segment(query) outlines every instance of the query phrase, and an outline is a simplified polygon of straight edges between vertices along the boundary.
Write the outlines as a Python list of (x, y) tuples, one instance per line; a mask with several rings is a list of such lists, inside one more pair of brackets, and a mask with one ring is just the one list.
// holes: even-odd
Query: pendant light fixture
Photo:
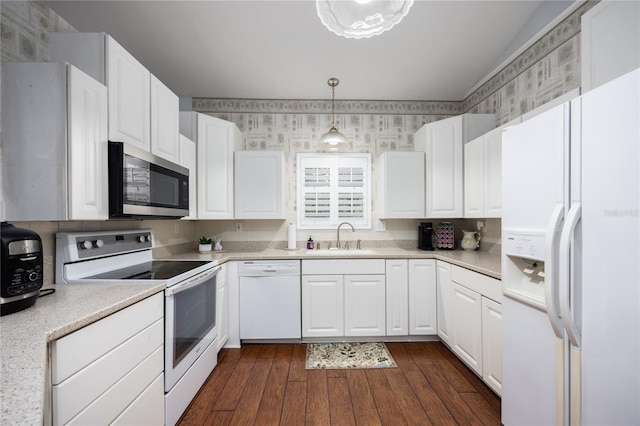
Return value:
[(331, 152), (339, 151), (345, 148), (348, 144), (346, 137), (336, 129), (335, 124), (335, 88), (339, 83), (339, 79), (331, 77), (326, 83), (332, 88), (332, 118), (331, 127), (328, 132), (321, 136), (319, 143), (320, 148)]
[(342, 37), (358, 39), (371, 37), (389, 30), (404, 18), (415, 0), (316, 0), (317, 13), (321, 21), (329, 30)]

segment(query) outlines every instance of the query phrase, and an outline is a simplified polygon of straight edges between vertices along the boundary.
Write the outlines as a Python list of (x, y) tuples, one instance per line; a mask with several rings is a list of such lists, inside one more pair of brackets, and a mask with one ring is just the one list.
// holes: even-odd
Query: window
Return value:
[(298, 200), (297, 204), (298, 228), (303, 229), (325, 229), (334, 228), (342, 222), (347, 221), (357, 228), (371, 228), (371, 203), (370, 154), (325, 155), (321, 154), (297, 154), (297, 176)]

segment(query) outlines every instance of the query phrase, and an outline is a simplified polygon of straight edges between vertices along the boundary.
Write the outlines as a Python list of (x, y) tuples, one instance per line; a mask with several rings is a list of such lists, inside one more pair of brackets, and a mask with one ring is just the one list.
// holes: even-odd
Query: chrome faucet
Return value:
[(354, 229), (353, 225), (348, 222), (343, 222), (339, 224), (337, 228), (337, 249), (340, 249), (340, 229), (342, 225), (349, 225), (351, 228), (353, 233), (354, 231), (355, 233), (355, 227)]

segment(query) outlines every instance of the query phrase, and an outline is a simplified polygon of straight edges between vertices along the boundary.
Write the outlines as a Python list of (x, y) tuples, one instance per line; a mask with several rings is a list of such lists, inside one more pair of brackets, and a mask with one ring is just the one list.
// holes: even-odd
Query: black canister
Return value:
[(42, 244), (40, 236), (32, 230), (20, 228), (6, 222), (2, 222), (0, 231), (1, 247), (1, 261), (0, 316), (20, 311), (29, 307), (36, 303), (40, 290), (43, 285), (43, 267)]
[(432, 241), (433, 229), (432, 222), (421, 222), (418, 228), (418, 248), (422, 250), (434, 250)]

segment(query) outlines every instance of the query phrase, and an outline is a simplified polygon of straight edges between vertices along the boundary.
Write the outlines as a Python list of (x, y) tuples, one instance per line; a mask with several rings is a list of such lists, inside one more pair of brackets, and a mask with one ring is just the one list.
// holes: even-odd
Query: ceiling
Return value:
[[(111, 35), (137, 58), (154, 74), (181, 97), (245, 98), (256, 99), (326, 99), (332, 96), (326, 79), (335, 76), (341, 80), (336, 90), (336, 99), (459, 101), (511, 53), (555, 16), (539, 12), (552, 3), (562, 3), (561, 12), (571, 1), (509, 0), (490, 1), (478, 0), (417, 0), (403, 21), (387, 32), (369, 39), (348, 39), (337, 36), (323, 26), (316, 14), (315, 2), (311, 0), (276, 1), (269, 0), (189, 1), (148, 1), (51, 1), (45, 3), (80, 31), (102, 31)], [(512, 45), (524, 36), (517, 47)]]

